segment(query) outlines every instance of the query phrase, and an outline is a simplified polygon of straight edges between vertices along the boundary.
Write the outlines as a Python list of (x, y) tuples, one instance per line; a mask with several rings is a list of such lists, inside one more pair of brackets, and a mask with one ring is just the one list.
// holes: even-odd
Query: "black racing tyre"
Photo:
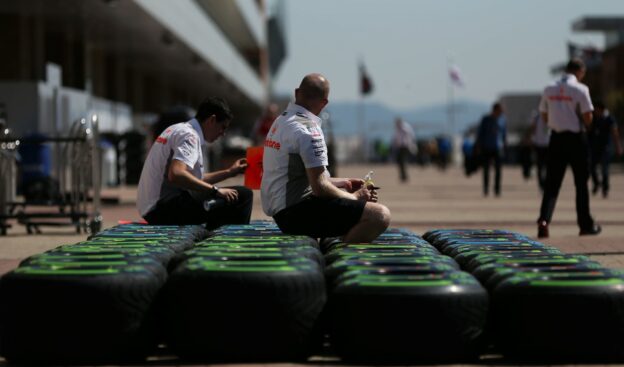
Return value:
[(164, 282), (164, 276), (158, 277), (152, 271), (140, 266), (95, 269), (52, 269), (44, 267), (27, 266), (18, 268), (4, 275), (0, 280), (0, 352), (10, 363), (61, 364), (88, 363), (120, 363), (143, 361), (150, 346), (149, 329), (144, 321), (157, 294)]
[(521, 251), (505, 254), (482, 254), (477, 256), (472, 259), (464, 266), (462, 268), (469, 272), (475, 271), (479, 266), (505, 259), (532, 259), (546, 261), (564, 259), (568, 257), (575, 257), (576, 255), (563, 254), (558, 250), (546, 250), (544, 251), (535, 250), (531, 251)]
[(367, 251), (386, 250), (384, 251), (393, 250), (427, 250), (433, 253), (439, 254), (439, 252), (432, 246), (428, 244), (411, 244), (413, 243), (402, 244), (398, 243), (394, 244), (384, 244), (368, 243), (360, 244), (344, 243), (340, 242), (333, 245), (326, 253), (329, 253), (340, 250), (352, 250)]
[(239, 248), (210, 246), (206, 248), (196, 248), (195, 251), (201, 251), (205, 249), (209, 249), (213, 251), (221, 251), (239, 253), (244, 253), (244, 252), (261, 254), (266, 253), (278, 252), (283, 253), (288, 256), (295, 256), (310, 259), (318, 263), (321, 268), (325, 265), (324, 257), (318, 249), (308, 246), (303, 246), (288, 248), (272, 247), (260, 248), (256, 247), (248, 248), (243, 247)]
[(404, 258), (406, 257), (367, 258), (347, 259), (339, 260), (330, 264), (325, 267), (325, 272), (326, 276), (332, 276), (335, 274), (354, 269), (358, 267), (377, 267), (400, 266), (416, 266), (420, 267), (437, 266), (449, 266), (458, 270), (460, 269), (459, 265), (451, 258), (444, 256), (432, 256), (428, 257), (418, 257)]
[(336, 262), (325, 268), (324, 273), (328, 286), (333, 286), (337, 278), (346, 273), (353, 271), (355, 272), (360, 271), (364, 272), (373, 271), (385, 271), (389, 270), (400, 271), (412, 271), (425, 273), (435, 273), (459, 270), (459, 266), (455, 263), (432, 263), (428, 261), (419, 262), (398, 261), (394, 258), (386, 261), (377, 261), (373, 262), (360, 260), (341, 260)]
[(330, 237), (326, 238), (322, 238), (319, 242), (319, 247), (322, 253), (324, 254), (331, 250), (335, 244), (342, 244), (343, 242), (340, 238), (334, 237)]
[(606, 272), (602, 275), (566, 276), (550, 276), (540, 279), (512, 277), (500, 283), (492, 294), (492, 314), (494, 337), (498, 347), (506, 357), (517, 359), (529, 359), (543, 361), (555, 360), (559, 362), (621, 360), (624, 356), (622, 345), (624, 338), (624, 278), (620, 275), (612, 275)]
[(331, 265), (334, 262), (344, 260), (364, 260), (387, 259), (385, 260), (394, 259), (421, 259), (424, 261), (433, 262), (448, 263), (450, 262), (455, 263), (455, 261), (449, 257), (441, 255), (415, 252), (390, 252), (386, 253), (380, 252), (370, 252), (366, 253), (349, 254), (347, 253), (339, 255), (336, 259), (325, 257), (325, 261), (327, 265)]
[[(526, 247), (522, 248), (518, 247), (512, 247), (505, 249), (495, 249), (487, 250), (481, 249), (473, 251), (467, 251), (460, 253), (453, 257), (461, 266), (472, 270), (481, 264), (481, 259), (488, 259), (496, 257), (512, 256), (517, 255), (517, 256), (546, 254), (551, 255), (557, 255), (564, 254), (559, 250), (553, 247), (533, 248), (533, 249)], [(474, 259), (475, 263), (471, 263)]]
[(509, 250), (538, 249), (550, 247), (542, 244), (537, 244), (525, 242), (519, 242), (512, 244), (506, 244), (502, 245), (498, 244), (483, 243), (463, 244), (454, 244), (447, 246), (444, 250), (444, 254), (449, 256), (454, 257), (462, 253), (470, 251), (480, 251), (485, 252), (503, 250)]
[(509, 236), (495, 237), (475, 237), (439, 239), (433, 243), (433, 246), (440, 250), (441, 252), (445, 253), (447, 247), (461, 245), (511, 245), (511, 246), (524, 243), (529, 244), (533, 244), (539, 246), (544, 244), (522, 236), (508, 235)]
[(338, 260), (349, 258), (356, 259), (360, 257), (376, 256), (383, 257), (410, 257), (433, 256), (441, 256), (437, 251), (428, 249), (403, 249), (397, 250), (393, 249), (385, 250), (372, 250), (344, 249), (331, 251), (324, 256), (326, 263), (330, 264)]
[(497, 230), (475, 229), (438, 229), (426, 232), (422, 237), (428, 242), (433, 244), (437, 240), (441, 238), (449, 238), (453, 237), (455, 238), (463, 236), (478, 237), (478, 236), (487, 237), (511, 235), (514, 236), (519, 234), (514, 232), (503, 230)]
[(466, 273), (455, 272), (441, 279), (431, 280), (424, 276), (422, 280), (397, 276), (392, 280), (383, 279), (377, 281), (370, 277), (349, 279), (337, 285), (330, 294), (331, 336), (338, 355), (347, 361), (385, 363), (389, 362), (420, 363), (427, 361), (462, 361), (474, 359), (480, 354), (480, 339), (486, 319), (488, 304), (488, 294), (475, 279)]
[(242, 266), (227, 269), (207, 266), (201, 262), (184, 262), (172, 273), (163, 293), (164, 307), (164, 322), (170, 347), (181, 357), (192, 360), (233, 362), (240, 361), (290, 361), (306, 358), (315, 346), (315, 328), (326, 299), (323, 275), (316, 266), (292, 266), (260, 269)]
[(115, 260), (107, 259), (101, 259), (70, 257), (59, 258), (56, 256), (47, 256), (45, 253), (40, 256), (33, 256), (21, 262), (19, 267), (35, 267), (40, 269), (57, 270), (73, 270), (106, 269), (110, 269), (114, 270), (120, 268), (127, 268), (133, 266), (139, 266), (151, 272), (163, 282), (166, 281), (167, 272), (162, 263), (153, 258), (147, 257), (119, 259)]
[(102, 232), (115, 231), (140, 232), (150, 232), (172, 234), (179, 234), (189, 236), (195, 241), (200, 241), (208, 236), (209, 232), (205, 227), (198, 225), (184, 225), (180, 226), (176, 225), (161, 225), (139, 224), (124, 224), (122, 225), (118, 225), (105, 230)]
[(510, 268), (500, 269), (492, 274), (486, 281), (482, 283), (488, 290), (492, 290), (502, 282), (513, 276), (520, 276), (524, 277), (533, 276), (545, 276), (559, 274), (568, 274), (589, 273), (606, 271), (609, 270), (596, 263), (584, 263), (579, 265), (557, 266), (542, 266), (536, 267)]
[(257, 237), (251, 236), (241, 236), (219, 235), (217, 236), (210, 237), (199, 243), (213, 243), (218, 242), (239, 243), (263, 241), (276, 242), (285, 244), (300, 245), (308, 245), (319, 249), (318, 243), (315, 239), (305, 236), (277, 235), (273, 236), (261, 236)]
[(142, 256), (151, 257), (159, 261), (166, 267), (170, 260), (173, 258), (176, 253), (171, 249), (164, 247), (148, 247), (132, 245), (133, 246), (125, 246), (117, 245), (113, 246), (85, 245), (78, 244), (76, 245), (63, 245), (45, 253), (48, 254), (58, 254), (103, 255), (109, 255), (122, 254), (130, 256)]
[(597, 269), (602, 268), (602, 265), (585, 256), (567, 256), (563, 257), (558, 257), (554, 259), (532, 258), (502, 258), (490, 263), (484, 264), (476, 268), (472, 273), (482, 284), (486, 284), (491, 276), (502, 269), (530, 268), (553, 267), (593, 266)]
[(147, 245), (167, 247), (176, 252), (181, 252), (193, 247), (194, 242), (191, 238), (161, 235), (155, 236), (135, 236), (123, 235), (110, 236), (106, 235), (104, 236), (96, 236), (92, 237), (87, 241), (82, 243), (87, 243), (95, 245), (110, 245), (108, 246), (127, 244), (143, 244)]
[(204, 247), (198, 247), (181, 254), (178, 258), (183, 258), (197, 257), (227, 260), (263, 259), (265, 260), (286, 258), (290, 259), (295, 258), (302, 258), (309, 259), (317, 263), (321, 269), (324, 265), (324, 258), (317, 249), (310, 247), (294, 249), (287, 248), (283, 249), (278, 248), (252, 249), (235, 249)]
[(354, 269), (346, 271), (331, 279), (332, 283), (329, 283), (330, 278), (326, 278), (329, 289), (336, 285), (354, 278), (358, 278), (361, 280), (368, 278), (375, 278), (376, 281), (381, 279), (392, 280), (399, 277), (406, 280), (413, 278), (420, 280), (434, 280), (443, 278), (452, 273), (456, 273), (458, 270), (450, 266), (409, 267), (385, 267), (358, 269)]

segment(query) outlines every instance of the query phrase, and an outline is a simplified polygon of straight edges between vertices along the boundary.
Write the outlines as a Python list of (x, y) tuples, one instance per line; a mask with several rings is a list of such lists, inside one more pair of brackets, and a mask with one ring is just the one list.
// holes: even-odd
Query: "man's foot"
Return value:
[(592, 194), (595, 195), (597, 194), (599, 190), (599, 186), (598, 185), (594, 185), (592, 189)]
[(603, 198), (607, 198), (608, 196), (608, 190), (603, 190), (602, 193)]
[(538, 224), (538, 238), (547, 238), (549, 237), (549, 233), (548, 222), (544, 221), (539, 221)]
[(593, 224), (592, 227), (587, 228), (583, 229), (582, 227), (579, 233), (580, 236), (585, 235), (596, 235), (600, 233), (601, 233), (601, 226), (597, 224)]

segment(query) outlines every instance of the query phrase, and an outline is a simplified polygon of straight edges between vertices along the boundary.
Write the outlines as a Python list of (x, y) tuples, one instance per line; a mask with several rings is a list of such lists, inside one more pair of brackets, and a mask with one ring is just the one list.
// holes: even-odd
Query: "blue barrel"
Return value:
[(21, 181), (22, 185), (38, 180), (50, 177), (52, 168), (52, 151), (50, 145), (43, 142), (28, 142), (28, 140), (39, 140), (43, 141), (48, 137), (43, 134), (39, 133), (33, 133), (24, 137), (24, 141), (20, 144), (18, 151), (21, 158), (20, 164), (21, 170)]

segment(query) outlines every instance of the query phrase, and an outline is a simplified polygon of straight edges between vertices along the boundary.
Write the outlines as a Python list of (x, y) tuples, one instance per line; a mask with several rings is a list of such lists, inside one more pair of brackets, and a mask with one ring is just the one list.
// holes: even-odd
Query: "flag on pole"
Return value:
[(372, 93), (373, 89), (372, 81), (367, 73), (363, 63), (360, 63), (359, 69), (360, 73), (360, 91), (361, 95), (366, 95)]
[(453, 65), (449, 66), (449, 76), (454, 85), (461, 87), (465, 86), (464, 85), (464, 82), (459, 69), (456, 65)]

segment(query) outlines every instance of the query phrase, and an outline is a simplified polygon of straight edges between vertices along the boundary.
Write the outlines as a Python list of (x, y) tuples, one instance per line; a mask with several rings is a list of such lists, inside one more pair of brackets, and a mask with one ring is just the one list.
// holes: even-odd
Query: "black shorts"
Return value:
[(357, 200), (353, 200), (340, 198), (335, 198), (327, 199), (310, 196), (302, 201), (275, 214), (274, 219), (281, 230), (286, 234), (299, 235), (305, 235), (316, 238), (344, 236), (354, 226), (360, 221), (365, 207), (365, 202)]
[(235, 201), (224, 206), (214, 208), (208, 211), (205, 210), (203, 201), (194, 199), (187, 191), (182, 191), (179, 195), (163, 200), (159, 200), (156, 205), (144, 218), (149, 224), (162, 225), (178, 225), (205, 224), (207, 229), (213, 229), (226, 224), (247, 224), (250, 222), (253, 200), (253, 192), (245, 187), (237, 186), (227, 187), (238, 191), (238, 199)]

